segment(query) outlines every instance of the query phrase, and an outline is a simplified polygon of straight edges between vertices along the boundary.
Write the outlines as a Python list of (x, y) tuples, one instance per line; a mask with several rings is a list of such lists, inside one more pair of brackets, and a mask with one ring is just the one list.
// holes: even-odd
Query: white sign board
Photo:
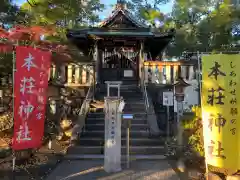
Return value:
[(124, 70), (124, 77), (133, 77), (133, 71), (131, 70)]
[(123, 114), (122, 118), (123, 116), (123, 119), (133, 119), (133, 115), (131, 114)]
[(173, 106), (174, 105), (173, 102), (174, 97), (173, 96), (173, 92), (163, 92), (163, 105), (166, 106)]

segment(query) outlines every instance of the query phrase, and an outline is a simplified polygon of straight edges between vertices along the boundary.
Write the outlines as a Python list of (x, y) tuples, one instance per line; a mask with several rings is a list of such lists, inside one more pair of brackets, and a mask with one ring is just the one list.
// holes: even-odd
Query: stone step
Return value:
[[(147, 138), (131, 138), (130, 141), (130, 146), (153, 146), (164, 145), (165, 141), (164, 138), (153, 138), (155, 139)], [(105, 138), (86, 138), (82, 137), (80, 140), (79, 145), (90, 146), (99, 146), (103, 145), (104, 139)], [(126, 144), (126, 138), (122, 138), (121, 142), (124, 147)]]
[(125, 101), (126, 104), (129, 104), (135, 106), (145, 106), (144, 100), (140, 100), (142, 101)]
[[(101, 131), (90, 131), (86, 130), (83, 134), (82, 138), (83, 137), (90, 138), (98, 137), (103, 138), (105, 134), (103, 130)], [(149, 132), (144, 130), (145, 131), (139, 130), (141, 131), (135, 131), (131, 130), (130, 133), (130, 137), (133, 138), (149, 137), (150, 133), (149, 135)], [(126, 131), (123, 131), (121, 134), (122, 137), (126, 137)]]
[[(122, 88), (122, 92), (120, 89), (120, 96), (126, 96), (124, 95), (128, 96), (129, 94), (134, 95), (135, 98), (135, 96), (138, 97), (143, 96), (143, 93), (141, 91), (132, 89), (128, 89), (124, 90)], [(115, 96), (119, 95), (118, 94), (118, 93), (117, 89), (111, 89), (110, 91), (110, 95)], [(102, 91), (97, 93), (96, 95), (99, 96), (97, 95), (103, 96), (107, 96), (107, 90), (102, 90)]]
[[(86, 124), (85, 129), (90, 131), (93, 130), (93, 131), (96, 130), (104, 130), (105, 126), (104, 123), (100, 123), (96, 124)], [(146, 124), (132, 124), (131, 126), (131, 130), (146, 130), (148, 129), (148, 125)], [(122, 124), (122, 131), (126, 129)]]
[[(104, 124), (104, 118), (87, 118), (86, 121), (86, 125), (103, 124)], [(147, 124), (147, 122), (146, 117), (142, 117), (144, 118), (137, 118), (132, 120), (131, 123), (132, 125), (139, 124)]]
[(94, 113), (96, 112), (91, 112), (87, 114), (87, 118), (104, 118), (105, 115), (104, 112)]
[[(134, 112), (128, 111), (125, 110), (122, 114), (129, 114), (133, 115), (133, 116), (134, 121), (135, 119), (137, 120), (141, 119), (145, 119), (147, 114), (145, 111), (138, 112)], [(89, 120), (96, 119), (104, 119), (105, 115), (104, 113), (97, 113), (91, 112), (87, 114), (87, 119), (91, 119)]]
[[(147, 155), (151, 154), (156, 155), (161, 155), (165, 154), (165, 147), (163, 146), (130, 146), (130, 155), (139, 155), (137, 154)], [(69, 147), (67, 151), (67, 154), (104, 154), (104, 146), (71, 146), (73, 147)], [(121, 152), (122, 154), (126, 154), (126, 146), (122, 146), (121, 148)]]
[(133, 112), (131, 113), (136, 114), (141, 113), (146, 111), (146, 110), (145, 106), (130, 106), (128, 105), (124, 107), (123, 111), (126, 112)]
[[(93, 160), (100, 159), (104, 159), (104, 155), (100, 154), (91, 154), (93, 155), (85, 154), (87, 155), (79, 154), (66, 154), (64, 157), (64, 159), (71, 160), (82, 160), (86, 159)], [(166, 156), (164, 155), (131, 155), (130, 158), (131, 162), (133, 160), (165, 160), (166, 158)], [(126, 159), (126, 155), (121, 155), (122, 162), (123, 161), (127, 160)]]

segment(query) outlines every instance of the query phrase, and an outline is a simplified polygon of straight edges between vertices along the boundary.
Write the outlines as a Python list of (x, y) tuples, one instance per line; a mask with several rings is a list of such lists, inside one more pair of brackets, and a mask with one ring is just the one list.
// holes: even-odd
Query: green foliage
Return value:
[(160, 4), (165, 3), (164, 1), (159, 2), (155, 1), (150, 1), (153, 3), (145, 3), (145, 1), (139, 1), (139, 4), (134, 0), (129, 1), (130, 7), (136, 14), (138, 18), (153, 24), (156, 19), (162, 22), (164, 26), (157, 27), (160, 32), (165, 32), (172, 28), (176, 28), (176, 37), (166, 50), (166, 54), (169, 56), (174, 56), (178, 57), (182, 55), (183, 51), (194, 52), (200, 51), (200, 52), (223, 51), (240, 51), (240, 7), (233, 5), (231, 0), (225, 0), (221, 2), (217, 0), (178, 0), (174, 1), (174, 5), (171, 14), (163, 15), (160, 10)]
[(31, 3), (32, 1), (30, 0), (29, 1), (23, 4), (21, 8), (23, 10), (27, 13), (30, 18), (30, 24), (39, 25), (57, 25), (61, 27), (70, 28), (72, 28), (80, 24), (83, 24), (87, 22), (95, 23), (99, 21), (99, 17), (96, 13), (103, 10), (104, 6), (105, 5), (101, 4), (99, 0), (91, 0), (84, 3), (82, 1), (70, 0), (34, 0), (35, 2), (36, 3)]
[(188, 138), (188, 142), (194, 150), (194, 151), (198, 152), (201, 156), (204, 156), (204, 152), (203, 135), (202, 123), (201, 114), (201, 107), (196, 106), (192, 108), (192, 112), (194, 112), (195, 116), (189, 120), (188, 118), (186, 121), (186, 119), (182, 121), (182, 126)]
[(128, 9), (130, 9), (133, 13), (135, 17), (141, 21), (148, 21), (153, 23), (153, 22), (155, 18), (159, 18), (162, 19), (163, 17), (161, 11), (160, 13), (160, 8), (162, 4), (165, 4), (170, 1), (168, 0), (155, 0), (151, 1), (141, 0), (129, 0), (128, 2), (127, 0), (127, 5)]
[(16, 5), (13, 5), (11, 0), (3, 0), (1, 1), (0, 10), (0, 25), (7, 25), (5, 24), (11, 25), (15, 23), (17, 23), (19, 24), (24, 22), (25, 14), (25, 13), (20, 10)]
[(1, 78), (9, 75), (12, 74), (12, 64), (13, 54), (11, 53), (0, 53), (0, 76)]

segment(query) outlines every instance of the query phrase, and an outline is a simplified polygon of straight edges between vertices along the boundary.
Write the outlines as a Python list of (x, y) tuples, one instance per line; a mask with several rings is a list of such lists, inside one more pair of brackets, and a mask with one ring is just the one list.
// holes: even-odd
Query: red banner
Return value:
[(30, 47), (18, 46), (16, 49), (16, 71), (14, 77), (14, 93), (15, 97), (14, 102), (14, 128), (13, 143), (12, 148), (15, 150), (19, 150), (33, 148), (37, 148), (41, 146), (44, 129), (45, 111), (45, 107), (47, 99), (48, 75), (48, 71), (50, 67), (51, 56), (51, 52), (46, 52), (36, 49)]

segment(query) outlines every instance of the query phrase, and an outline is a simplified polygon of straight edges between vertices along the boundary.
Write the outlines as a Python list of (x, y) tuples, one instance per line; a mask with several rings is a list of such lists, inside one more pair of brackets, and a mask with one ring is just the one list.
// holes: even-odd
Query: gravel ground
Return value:
[(38, 152), (34, 153), (31, 157), (26, 160), (16, 161), (16, 167), (14, 173), (12, 170), (12, 157), (10, 156), (3, 159), (0, 159), (0, 180), (41, 180), (45, 178), (50, 173), (54, 170), (61, 161), (64, 153), (64, 148), (65, 150), (67, 146), (66, 143), (60, 143), (56, 141), (55, 140), (52, 144), (52, 149), (50, 150), (46, 147), (48, 146), (43, 146)]

